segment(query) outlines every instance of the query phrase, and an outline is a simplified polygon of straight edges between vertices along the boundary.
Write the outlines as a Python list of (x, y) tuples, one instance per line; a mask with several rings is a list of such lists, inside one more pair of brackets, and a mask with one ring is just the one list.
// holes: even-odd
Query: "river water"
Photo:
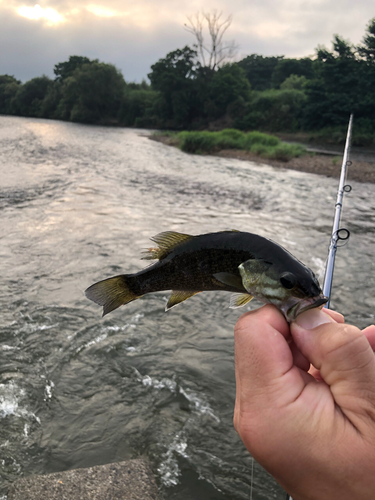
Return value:
[[(152, 236), (167, 229), (194, 234), (230, 229), (238, 229), (258, 233), (277, 241), (291, 251), (322, 278), (336, 198), (337, 180), (230, 159), (188, 155), (147, 138), (148, 131), (95, 127), (53, 121), (0, 116), (0, 312), (0, 498), (6, 499), (7, 486), (18, 477), (90, 466), (144, 456), (149, 457), (164, 499), (249, 500), (252, 484), (252, 499), (283, 499), (282, 490), (258, 464), (254, 464), (254, 476), (251, 482), (252, 460), (232, 427), (235, 390), (233, 347), (233, 327), (242, 310), (228, 310), (229, 293), (205, 292), (164, 313), (168, 293), (155, 293), (123, 307), (102, 319), (100, 308), (86, 299), (83, 290), (93, 282), (115, 274), (133, 272), (145, 265), (138, 258)], [(375, 185), (352, 183), (353, 191), (344, 198), (343, 223), (353, 233), (347, 245), (338, 251), (331, 307), (346, 314), (347, 321), (362, 328), (374, 322), (375, 300)], [(246, 309), (260, 306), (253, 301)]]

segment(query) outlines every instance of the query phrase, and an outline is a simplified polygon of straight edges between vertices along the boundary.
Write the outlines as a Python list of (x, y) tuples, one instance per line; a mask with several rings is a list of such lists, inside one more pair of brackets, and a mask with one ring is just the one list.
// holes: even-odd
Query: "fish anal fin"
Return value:
[(262, 274), (268, 269), (271, 264), (262, 260), (258, 259), (250, 259), (240, 264), (238, 268), (242, 279), (242, 283), (244, 288), (251, 293), (251, 289), (256, 286)]
[(248, 294), (241, 294), (233, 293), (230, 298), (230, 308), (233, 309), (237, 308), (242, 307), (252, 300), (254, 298), (252, 295)]
[(175, 290), (171, 292), (171, 295), (165, 309), (167, 311), (178, 304), (184, 301), (200, 292), (201, 291), (181, 291), (177, 290), (176, 292)]
[(182, 243), (188, 241), (195, 237), (190, 235), (189, 235), (172, 231), (169, 231), (160, 233), (150, 239), (158, 245), (159, 249), (150, 249), (153, 256), (148, 258), (156, 258), (160, 259), (167, 255), (171, 251), (177, 246)]
[(222, 283), (231, 287), (237, 288), (239, 290), (243, 290), (243, 286), (241, 277), (238, 275), (233, 274), (228, 272), (219, 272), (221, 273), (216, 273), (213, 275), (215, 279)]

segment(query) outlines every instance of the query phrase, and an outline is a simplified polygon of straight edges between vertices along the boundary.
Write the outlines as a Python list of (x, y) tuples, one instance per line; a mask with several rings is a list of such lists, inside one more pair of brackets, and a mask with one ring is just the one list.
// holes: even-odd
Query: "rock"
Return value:
[(159, 500), (156, 483), (148, 461), (144, 459), (136, 459), (127, 461), (49, 474), (31, 476), (17, 480), (9, 487), (7, 499), (12, 500), (133, 500)]

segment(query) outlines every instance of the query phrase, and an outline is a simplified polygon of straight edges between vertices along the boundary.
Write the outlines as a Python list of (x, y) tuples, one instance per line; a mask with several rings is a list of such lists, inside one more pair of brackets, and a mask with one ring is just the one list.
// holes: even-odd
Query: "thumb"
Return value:
[(322, 310), (314, 309), (306, 312), (297, 317), (296, 321), (291, 324), (291, 333), (296, 344), (302, 353), (320, 372), (322, 378), (329, 387), (335, 402), (341, 409), (348, 419), (360, 430), (364, 430), (370, 421), (375, 422), (375, 357), (369, 342), (364, 334), (356, 327), (349, 325), (337, 323)]

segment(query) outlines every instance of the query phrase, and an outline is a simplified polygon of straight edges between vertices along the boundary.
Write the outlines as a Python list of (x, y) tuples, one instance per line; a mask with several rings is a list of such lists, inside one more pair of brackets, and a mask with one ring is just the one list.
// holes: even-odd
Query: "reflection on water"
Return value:
[[(133, 272), (143, 267), (139, 252), (149, 246), (149, 237), (168, 229), (195, 234), (231, 228), (259, 233), (284, 245), (322, 278), (327, 251), (338, 181), (293, 171), (279, 170), (250, 162), (188, 155), (147, 139), (145, 131), (105, 128), (2, 116), (0, 120), (0, 223), (2, 272), (0, 279), (0, 474), (2, 478), (0, 496), (6, 493), (7, 485), (21, 475), (50, 472), (117, 461), (144, 455), (149, 456), (165, 499), (249, 499), (251, 459), (232, 427), (235, 388), (233, 358), (233, 325), (242, 311), (228, 309), (229, 294), (216, 292), (200, 294), (165, 314), (166, 293), (151, 294), (101, 319), (101, 310), (85, 298), (82, 290), (95, 281), (122, 272)], [(363, 327), (374, 321), (375, 293), (373, 251), (375, 240), (375, 204), (372, 185), (353, 183), (353, 192), (345, 198), (342, 223), (352, 231), (351, 241), (337, 253), (332, 306), (345, 313), (348, 321)], [(255, 463), (253, 499), (283, 499), (282, 491), (260, 466)]]

